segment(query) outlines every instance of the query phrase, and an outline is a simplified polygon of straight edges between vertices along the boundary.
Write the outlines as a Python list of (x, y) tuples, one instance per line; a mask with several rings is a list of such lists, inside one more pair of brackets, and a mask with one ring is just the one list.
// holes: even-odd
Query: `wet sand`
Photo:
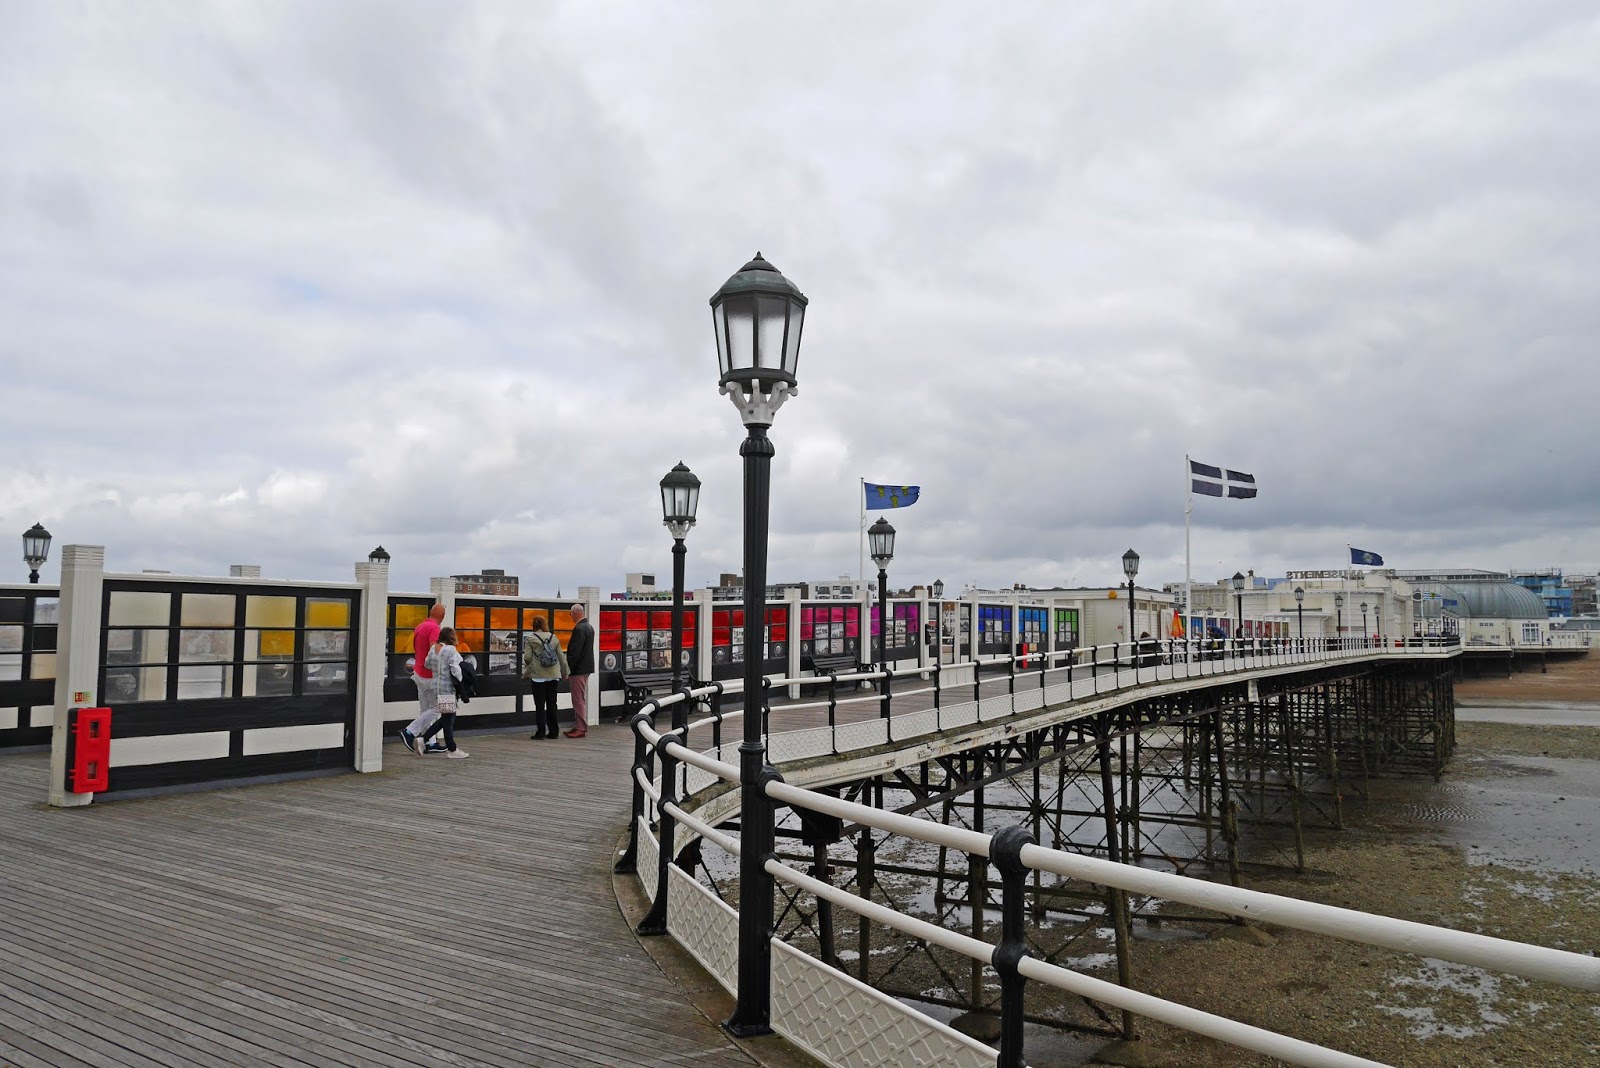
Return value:
[[(1441, 782), (1376, 781), (1370, 800), (1347, 807), (1348, 829), (1314, 835), (1306, 875), (1283, 872), (1246, 878), (1254, 889), (1590, 954), (1600, 949), (1600, 727), (1461, 722), (1456, 756)], [(1269, 927), (1276, 942), (1266, 947), (1217, 940), (1139, 944), (1136, 967), (1153, 993), (1390, 1064), (1434, 1068), (1483, 1065), (1592, 1066), (1600, 1063), (1600, 999), (1594, 995)], [(1148, 1024), (1144, 1032), (1160, 1052), (1157, 1064), (1268, 1066), (1280, 1062)]]

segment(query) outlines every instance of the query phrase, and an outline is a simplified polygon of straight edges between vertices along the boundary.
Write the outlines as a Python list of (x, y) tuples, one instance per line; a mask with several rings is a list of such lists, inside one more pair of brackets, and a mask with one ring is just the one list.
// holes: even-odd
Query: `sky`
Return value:
[[(214, 575), (251, 563), (273, 578), (343, 581), (378, 543), (392, 554), (391, 589), (425, 591), (428, 577), (502, 567), (529, 593), (622, 588), (626, 572), (671, 573), (656, 483), (680, 459), (703, 480), (699, 522), (687, 540), (691, 587), (741, 569), (741, 423), (718, 389), (708, 298), (758, 250), (810, 298), (796, 395), (775, 418), (769, 580), (821, 580), (858, 572), (860, 481), (921, 485), (919, 503), (887, 514), (899, 532), (890, 584), (1089, 586), (1120, 581), (1123, 550), (1142, 554), (1141, 585), (1184, 579), (1186, 457), (1255, 474), (1255, 501), (1195, 499), (1191, 521), (1194, 580), (1342, 566), (1350, 543), (1401, 567), (1600, 567), (1600, 359), (1600, 11), (1592, 2), (1228, 4), (693, 3), (0, 3), (0, 371), (8, 433), (0, 473), (0, 531), (43, 522), (60, 545), (105, 545), (108, 571)], [(26, 579), (18, 543), (0, 582)]]

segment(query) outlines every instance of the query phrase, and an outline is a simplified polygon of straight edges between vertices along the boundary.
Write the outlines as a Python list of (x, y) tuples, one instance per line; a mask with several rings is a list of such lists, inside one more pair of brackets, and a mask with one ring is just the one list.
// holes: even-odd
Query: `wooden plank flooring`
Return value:
[(630, 740), (624, 727), (603, 725), (582, 741), (532, 742), (524, 732), (462, 737), (470, 759), (418, 758), (390, 743), (386, 771), (54, 810), (45, 807), (47, 753), (0, 756), (0, 1065), (195, 1068), (223, 1065), (329, 1066), (636, 1065), (750, 1066), (756, 1062), (695, 1010), (640, 948), (618, 911), (608, 875), (615, 843), (626, 822)]

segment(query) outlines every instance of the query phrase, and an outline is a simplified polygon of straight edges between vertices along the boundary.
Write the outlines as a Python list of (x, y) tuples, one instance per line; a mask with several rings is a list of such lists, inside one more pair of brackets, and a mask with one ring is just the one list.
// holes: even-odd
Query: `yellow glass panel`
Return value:
[(249, 595), (246, 600), (246, 615), (245, 626), (254, 628), (261, 627), (293, 628), (295, 624), (296, 600), (293, 596), (267, 596)]
[(455, 610), (454, 625), (457, 629), (482, 630), (485, 626), (485, 609), (480, 606), (460, 606)]
[(291, 630), (267, 630), (260, 633), (259, 655), (265, 657), (278, 657), (293, 658), (295, 650), (295, 632)]
[(394, 631), (394, 652), (398, 654), (409, 654), (414, 652), (413, 641), (414, 633), (413, 629), (401, 630)]
[(184, 593), (182, 596), (180, 622), (182, 626), (214, 628), (234, 626), (237, 598), (236, 594)]
[(36, 680), (56, 678), (56, 653), (33, 653), (30, 662), (30, 677)]
[(306, 604), (306, 627), (343, 628), (350, 626), (351, 605), (348, 599), (314, 599), (308, 598)]
[(430, 606), (417, 604), (399, 604), (394, 606), (394, 625), (396, 629), (405, 629), (410, 630), (427, 618), (430, 612)]
[(489, 628), (496, 630), (513, 630), (517, 628), (518, 610), (513, 607), (492, 607), (489, 611)]

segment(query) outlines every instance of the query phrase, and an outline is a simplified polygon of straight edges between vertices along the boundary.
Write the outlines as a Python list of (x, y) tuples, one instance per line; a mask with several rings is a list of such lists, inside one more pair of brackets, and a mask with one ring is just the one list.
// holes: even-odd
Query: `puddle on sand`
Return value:
[(1471, 863), (1492, 863), (1541, 872), (1595, 875), (1600, 864), (1600, 763), (1587, 760), (1502, 755), (1456, 766), (1456, 774), (1439, 783), (1393, 780), (1373, 781), (1373, 796), (1362, 805), (1365, 817), (1381, 824), (1390, 833), (1432, 833), (1465, 850)]

